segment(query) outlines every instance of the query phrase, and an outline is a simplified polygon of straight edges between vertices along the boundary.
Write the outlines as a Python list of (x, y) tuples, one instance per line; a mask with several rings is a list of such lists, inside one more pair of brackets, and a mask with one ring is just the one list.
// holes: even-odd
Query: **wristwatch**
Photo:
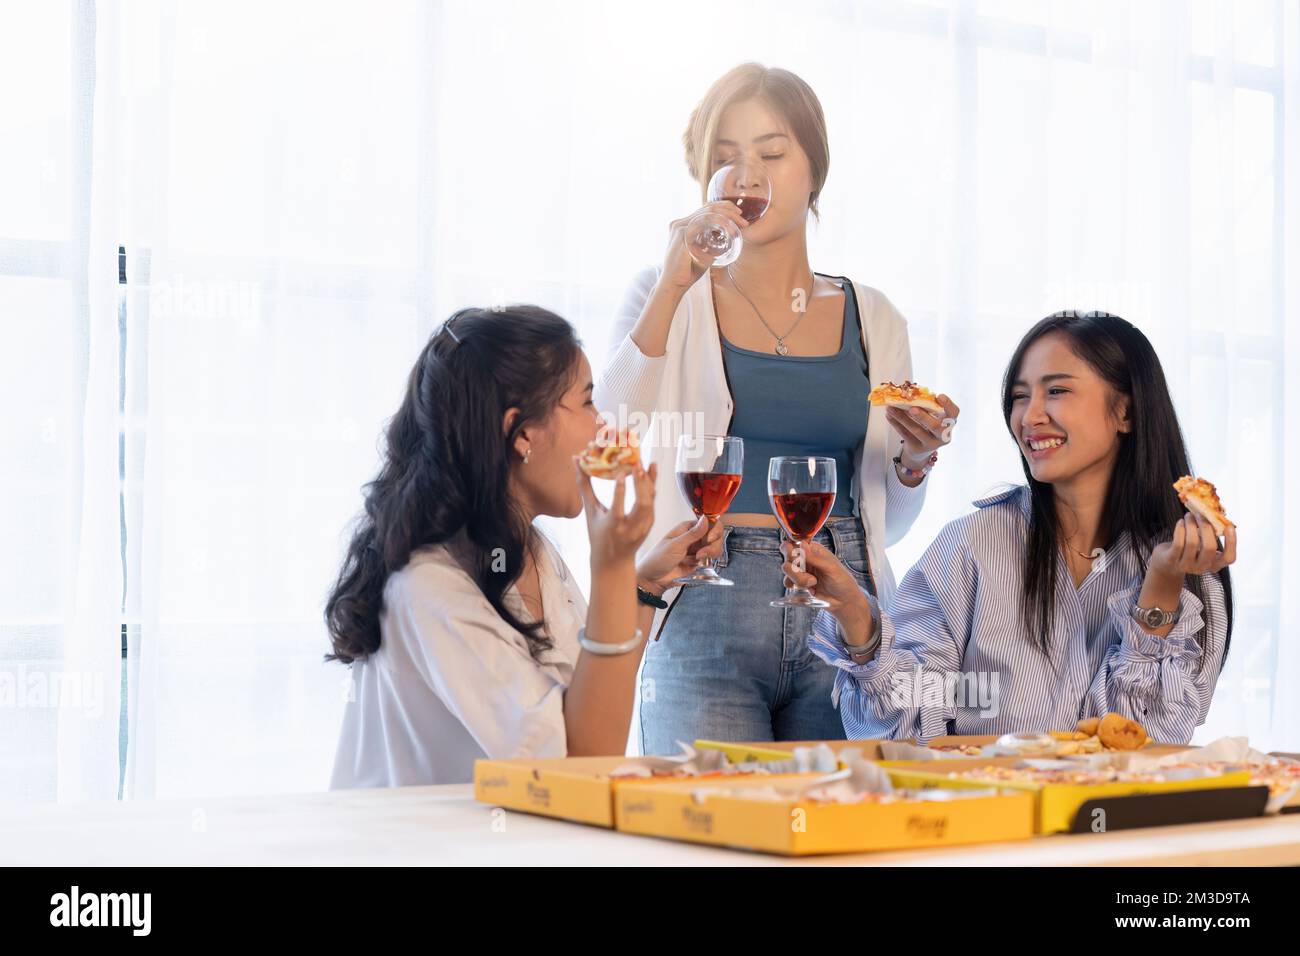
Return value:
[(1139, 623), (1149, 628), (1155, 629), (1172, 624), (1178, 620), (1179, 615), (1177, 611), (1171, 612), (1164, 611), (1157, 607), (1143, 608), (1135, 604), (1130, 611), (1131, 616)]
[(639, 586), (637, 588), (637, 596), (639, 603), (653, 607), (657, 609), (663, 609), (668, 607), (668, 603), (660, 597), (655, 595)]

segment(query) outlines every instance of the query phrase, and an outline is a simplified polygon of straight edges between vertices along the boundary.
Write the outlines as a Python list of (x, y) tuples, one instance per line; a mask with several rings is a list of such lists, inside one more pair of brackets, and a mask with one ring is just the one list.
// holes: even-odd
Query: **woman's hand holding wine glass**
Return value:
[(874, 632), (876, 624), (869, 599), (856, 580), (836, 555), (815, 541), (808, 541), (802, 545), (803, 568), (796, 566), (795, 558), (796, 543), (787, 540), (780, 545), (784, 558), (785, 587), (806, 590), (824, 601), (826, 610), (836, 618), (849, 644), (865, 644)]
[[(678, 444), (676, 470), (679, 488), (685, 500), (697, 516), (705, 518), (710, 525), (717, 525), (720, 517), (729, 507), (741, 484), (743, 475), (743, 440), (735, 436), (681, 435)], [(731, 586), (733, 582), (718, 575), (714, 569), (715, 550), (701, 552), (699, 565), (694, 572), (673, 580), (673, 584), (687, 587), (699, 585)]]
[(707, 216), (726, 221), (740, 233), (748, 224), (737, 205), (729, 200), (721, 200), (707, 204), (688, 216), (674, 221), (669, 225), (670, 235), (659, 284), (682, 294), (709, 269), (710, 261), (699, 261), (693, 253), (688, 237), (694, 231), (698, 230), (700, 222)]
[[(720, 202), (733, 204), (744, 222), (751, 224), (763, 216), (771, 201), (771, 183), (765, 168), (760, 161), (738, 156), (719, 168), (710, 180), (706, 197), (711, 205)], [(726, 267), (739, 259), (743, 245), (740, 233), (745, 226), (736, 224), (733, 217), (706, 210), (696, 214), (687, 224), (684, 238), (688, 251), (699, 267)]]
[(670, 226), (670, 242), (660, 283), (682, 292), (700, 278), (708, 268), (730, 266), (739, 256), (743, 245), (741, 237), (746, 227), (761, 218), (771, 201), (771, 183), (763, 164), (755, 159), (739, 157), (721, 166), (714, 174), (707, 189), (707, 204), (687, 218), (676, 220)]
[[(837, 484), (835, 460), (826, 457), (780, 456), (769, 459), (769, 501), (774, 513), (784, 531), (798, 546), (793, 554), (794, 567), (801, 569), (802, 546), (810, 542), (821, 529), (834, 505)], [(772, 607), (795, 607), (828, 608), (828, 604), (804, 588), (796, 586), (781, 599), (770, 602)]]
[(727, 163), (714, 174), (706, 194), (706, 205), (687, 217), (675, 220), (670, 225), (670, 238), (659, 277), (630, 336), (643, 354), (654, 357), (663, 356), (674, 314), (687, 290), (712, 266), (725, 267), (740, 255), (742, 233), (766, 211), (771, 199), (770, 180), (761, 162), (755, 159), (737, 159)]
[(695, 522), (685, 521), (675, 526), (642, 558), (637, 567), (638, 584), (656, 596), (671, 587), (674, 579), (692, 573), (702, 562), (716, 559), (721, 553), (722, 526), (701, 515)]

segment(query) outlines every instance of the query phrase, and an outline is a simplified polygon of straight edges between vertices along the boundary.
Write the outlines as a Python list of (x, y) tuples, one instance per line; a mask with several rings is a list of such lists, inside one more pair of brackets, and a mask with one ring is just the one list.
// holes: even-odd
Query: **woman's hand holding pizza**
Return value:
[(937, 400), (945, 412), (942, 418), (930, 411), (916, 406), (908, 408), (898, 406), (886, 408), (886, 418), (903, 438), (902, 463), (909, 468), (918, 469), (926, 464), (932, 454), (951, 440), (951, 431), (961, 413), (959, 408), (947, 395), (938, 395)]

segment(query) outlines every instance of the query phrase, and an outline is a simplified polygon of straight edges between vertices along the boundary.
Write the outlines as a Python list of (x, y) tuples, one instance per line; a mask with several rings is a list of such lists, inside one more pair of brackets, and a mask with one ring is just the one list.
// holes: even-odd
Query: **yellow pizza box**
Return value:
[[(972, 768), (970, 758), (962, 760), (940, 760), (888, 765), (888, 773), (895, 786), (903, 788), (933, 787), (963, 789), (981, 789), (993, 786), (1032, 793), (1036, 797), (1035, 832), (1046, 834), (1071, 830), (1078, 809), (1086, 802), (1100, 798), (1249, 786), (1249, 774), (1245, 771), (1228, 773), (1215, 777), (1159, 782), (1117, 782), (1094, 785), (1049, 784), (973, 778), (950, 778), (947, 773), (968, 771)], [(1020, 758), (988, 758), (980, 762), (985, 766), (1013, 766)]]
[(1034, 798), (1030, 792), (1004, 790), (996, 794), (952, 800), (909, 800), (896, 803), (820, 804), (791, 792), (786, 799), (768, 799), (742, 794), (743, 789), (773, 785), (793, 791), (822, 775), (804, 775), (715, 778), (643, 785), (639, 782), (620, 785), (615, 793), (617, 829), (621, 832), (793, 856), (877, 851), (1027, 839), (1033, 835)]
[(815, 747), (825, 744), (835, 753), (847, 748), (858, 748), (866, 759), (877, 760), (881, 757), (879, 738), (859, 740), (792, 741), (732, 742), (705, 740), (696, 740), (693, 745), (696, 750), (717, 750), (722, 752), (734, 763), (781, 760), (789, 758), (794, 749), (800, 747)]
[[(614, 828), (614, 795), (617, 789), (632, 782), (649, 786), (657, 786), (664, 782), (695, 781), (714, 779), (723, 775), (707, 775), (695, 777), (609, 777), (610, 772), (619, 767), (636, 762), (638, 758), (626, 756), (595, 756), (542, 759), (480, 759), (475, 762), (474, 788), (476, 801), (494, 806), (608, 828)], [(783, 775), (764, 774), (744, 775), (730, 774), (733, 778), (773, 780)]]

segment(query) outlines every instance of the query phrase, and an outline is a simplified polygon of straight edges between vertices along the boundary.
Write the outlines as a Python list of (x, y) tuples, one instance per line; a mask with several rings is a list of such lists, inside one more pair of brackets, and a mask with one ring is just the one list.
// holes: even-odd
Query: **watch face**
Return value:
[(1145, 622), (1148, 626), (1155, 627), (1164, 624), (1164, 613), (1157, 608), (1152, 608), (1141, 612)]

